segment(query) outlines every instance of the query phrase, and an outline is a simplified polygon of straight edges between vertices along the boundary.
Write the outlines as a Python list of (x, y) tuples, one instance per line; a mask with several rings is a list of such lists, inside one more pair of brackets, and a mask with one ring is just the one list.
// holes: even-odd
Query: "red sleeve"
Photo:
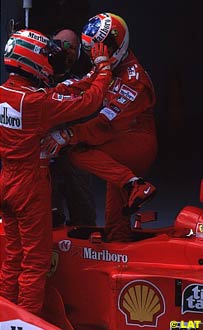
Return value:
[(61, 124), (88, 116), (97, 110), (100, 106), (107, 91), (109, 84), (111, 80), (111, 72), (107, 71), (104, 73), (100, 72), (92, 83), (89, 89), (86, 90), (82, 95), (78, 96), (70, 95), (66, 95), (60, 94), (54, 90), (48, 91), (47, 95), (43, 96), (43, 104), (40, 105), (43, 107), (43, 125), (45, 129), (49, 129), (53, 127)]
[(94, 75), (88, 76), (86, 76), (80, 80), (73, 79), (67, 80), (57, 85), (55, 89), (58, 93), (66, 95), (72, 93), (77, 95), (79, 94), (90, 87), (96, 76), (95, 73)]
[(71, 140), (70, 144), (76, 144), (82, 142), (93, 145), (99, 145), (104, 143), (110, 139), (115, 135), (111, 125), (111, 123), (106, 117), (99, 113), (95, 118), (90, 120), (85, 123), (81, 124), (78, 124), (70, 128), (71, 134)]

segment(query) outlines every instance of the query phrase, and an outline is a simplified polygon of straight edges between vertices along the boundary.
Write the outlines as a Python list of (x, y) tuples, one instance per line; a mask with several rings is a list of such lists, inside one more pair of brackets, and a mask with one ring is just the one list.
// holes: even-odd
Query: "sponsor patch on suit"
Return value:
[(138, 92), (124, 84), (121, 87), (120, 92), (119, 90), (119, 94), (120, 94), (126, 98), (131, 101), (134, 101), (136, 98), (138, 94)]

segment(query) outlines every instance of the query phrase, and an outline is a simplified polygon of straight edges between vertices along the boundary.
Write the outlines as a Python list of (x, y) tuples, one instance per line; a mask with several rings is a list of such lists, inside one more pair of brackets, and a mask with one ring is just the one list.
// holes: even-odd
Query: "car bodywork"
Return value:
[[(50, 328), (37, 320), (33, 324), (41, 329), (52, 329), (72, 330), (136, 330), (140, 329), (153, 330), (161, 330), (186, 328), (201, 329), (203, 320), (203, 210), (192, 206), (187, 206), (180, 211), (176, 218), (173, 226), (159, 229), (141, 229), (141, 223), (152, 219), (153, 212), (138, 213), (133, 232), (133, 241), (128, 243), (116, 242), (109, 243), (105, 241), (104, 227), (59, 227), (54, 229), (53, 234), (54, 245), (51, 269), (48, 275), (44, 311), (44, 316), (48, 322)], [(1, 253), (0, 261), (4, 258), (4, 238), (3, 228), (1, 223), (0, 241)], [(0, 307), (0, 322), (14, 320), (17, 316), (6, 316)], [(21, 320), (26, 321), (31, 319), (22, 318), (27, 312), (20, 311)], [(10, 303), (15, 311), (20, 308)], [(32, 315), (32, 321), (36, 318)]]

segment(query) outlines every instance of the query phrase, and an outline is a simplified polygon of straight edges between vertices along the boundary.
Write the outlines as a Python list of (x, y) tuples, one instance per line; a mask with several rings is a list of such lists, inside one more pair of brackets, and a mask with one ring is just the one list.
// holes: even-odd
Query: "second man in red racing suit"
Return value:
[(128, 49), (129, 37), (127, 25), (122, 18), (110, 13), (101, 13), (90, 19), (82, 31), (82, 42), (84, 49), (88, 52), (96, 42), (102, 40), (107, 44), (113, 71), (113, 80), (103, 101), (103, 106), (96, 117), (85, 122), (71, 127), (62, 133), (67, 136), (61, 145), (57, 142), (57, 136), (52, 135), (47, 141), (48, 148), (56, 143), (55, 150), (65, 144), (76, 145), (81, 142), (86, 143), (86, 150), (82, 153), (77, 146), (69, 152), (69, 156), (74, 164), (106, 180), (107, 186), (105, 225), (108, 241), (117, 240), (125, 241), (131, 239), (131, 231), (129, 217), (136, 209), (153, 196), (155, 189), (151, 184), (144, 182), (139, 176), (146, 176), (156, 157), (157, 151), (157, 141), (153, 109), (155, 102), (155, 96), (153, 86), (149, 77), (132, 52)]
[(71, 128), (72, 135), (70, 141), (72, 145), (82, 141), (91, 146), (89, 151), (83, 152), (72, 151), (70, 157), (74, 164), (101, 177), (104, 170), (107, 183), (106, 205), (105, 218), (105, 227), (108, 240), (126, 240), (130, 234), (130, 224), (129, 217), (122, 214), (123, 207), (126, 203), (126, 198), (121, 185), (120, 189), (112, 180), (117, 176), (117, 181), (121, 180), (120, 168), (117, 172), (116, 166), (106, 169), (101, 165), (105, 166), (104, 161), (104, 153), (109, 155), (115, 160), (131, 169), (137, 176), (145, 177), (153, 164), (157, 153), (157, 141), (153, 110), (155, 99), (154, 89), (148, 76), (131, 51), (128, 55), (125, 59), (113, 72), (113, 81), (103, 102), (103, 107), (97, 117), (83, 124), (77, 125)]
[[(113, 71), (113, 80), (106, 96), (103, 101), (103, 106), (98, 115), (94, 118), (82, 124), (78, 124), (69, 128), (70, 139), (69, 144), (76, 145), (80, 142), (86, 143), (86, 148), (84, 152), (79, 151), (78, 147), (74, 148), (69, 152), (69, 156), (74, 164), (106, 180), (107, 186), (105, 220), (105, 228), (107, 235), (109, 241), (115, 240), (124, 241), (129, 239), (131, 235), (129, 215), (123, 215), (123, 208), (127, 201), (127, 196), (123, 189), (123, 185), (134, 175), (138, 176), (145, 177), (150, 169), (156, 157), (157, 151), (157, 141), (153, 109), (155, 102), (155, 96), (153, 86), (149, 77), (137, 60), (131, 50), (128, 55)], [(118, 166), (114, 160), (126, 166), (124, 167)], [(127, 166), (130, 171), (125, 171)]]

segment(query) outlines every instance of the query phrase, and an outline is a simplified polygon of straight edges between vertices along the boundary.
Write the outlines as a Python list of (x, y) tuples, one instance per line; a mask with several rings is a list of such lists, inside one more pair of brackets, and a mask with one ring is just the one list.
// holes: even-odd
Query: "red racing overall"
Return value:
[(72, 144), (82, 141), (88, 144), (90, 149), (84, 153), (72, 152), (71, 159), (75, 165), (91, 172), (107, 181), (106, 210), (106, 229), (108, 240), (128, 240), (130, 233), (130, 222), (128, 217), (122, 215), (122, 211), (123, 207), (126, 203), (126, 195), (123, 194), (123, 189), (119, 189), (118, 184), (121, 188), (123, 183), (121, 168), (112, 163), (112, 167), (109, 167), (109, 160), (105, 160), (106, 154), (133, 171), (136, 176), (146, 176), (155, 159), (157, 152), (157, 141), (153, 109), (155, 102), (155, 96), (153, 87), (149, 77), (137, 60), (133, 53), (129, 52), (128, 56), (121, 62), (113, 72), (113, 81), (103, 102), (103, 107), (97, 117), (82, 124), (76, 125), (71, 128), (73, 135), (71, 139)]
[(20, 76), (11, 74), (8, 80), (0, 88), (0, 154), (3, 166), (1, 174), (1, 204), (3, 216), (3, 220), (6, 236), (6, 257), (2, 265), (1, 276), (0, 295), (19, 305), (32, 313), (40, 314), (43, 302), (44, 289), (47, 271), (49, 271), (52, 252), (52, 230), (49, 174), (46, 161), (40, 160), (40, 141), (47, 131), (54, 126), (89, 115), (99, 107), (102, 102), (111, 79), (111, 74), (109, 71), (106, 75), (98, 74), (93, 82), (91, 79), (91, 87), (79, 96), (71, 94), (69, 87), (61, 83), (55, 88), (37, 89), (31, 86), (28, 80)]

